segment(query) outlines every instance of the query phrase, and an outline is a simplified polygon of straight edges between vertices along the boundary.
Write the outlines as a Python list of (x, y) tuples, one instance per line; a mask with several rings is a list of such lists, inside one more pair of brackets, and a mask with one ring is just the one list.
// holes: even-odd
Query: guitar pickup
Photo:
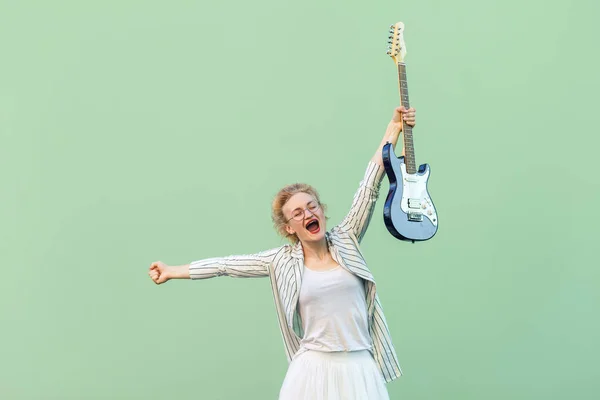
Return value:
[(419, 199), (410, 199), (409, 197), (408, 202), (408, 208), (416, 209), (420, 209), (421, 207), (421, 200)]
[(411, 221), (421, 222), (423, 219), (423, 217), (421, 213), (413, 212), (409, 212), (408, 215), (408, 220)]

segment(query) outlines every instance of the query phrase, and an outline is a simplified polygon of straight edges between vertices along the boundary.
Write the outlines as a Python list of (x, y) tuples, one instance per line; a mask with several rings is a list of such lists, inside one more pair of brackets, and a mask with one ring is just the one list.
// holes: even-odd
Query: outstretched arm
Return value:
[(265, 277), (269, 275), (269, 268), (275, 256), (281, 248), (275, 248), (254, 254), (236, 255), (203, 259), (191, 262), (192, 263), (176, 266), (170, 266), (158, 261), (151, 264), (149, 271), (149, 275), (155, 283), (160, 284), (172, 279), (205, 279), (220, 276), (227, 276), (241, 278), (246, 278)]

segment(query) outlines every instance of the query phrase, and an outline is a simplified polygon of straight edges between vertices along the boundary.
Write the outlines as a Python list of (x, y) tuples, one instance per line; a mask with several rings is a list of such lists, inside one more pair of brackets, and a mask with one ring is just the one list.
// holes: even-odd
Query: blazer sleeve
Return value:
[(385, 171), (384, 167), (370, 160), (364, 175), (354, 196), (353, 202), (349, 212), (338, 226), (339, 230), (352, 233), (357, 239), (359, 243), (362, 239), (369, 225), (379, 194), (380, 185)]
[(222, 276), (226, 276), (240, 278), (250, 278), (265, 277), (269, 276), (270, 268), (275, 256), (281, 248), (276, 248), (267, 250), (254, 254), (234, 255), (223, 257), (217, 257), (198, 260), (194, 261), (189, 264), (190, 279), (204, 279)]

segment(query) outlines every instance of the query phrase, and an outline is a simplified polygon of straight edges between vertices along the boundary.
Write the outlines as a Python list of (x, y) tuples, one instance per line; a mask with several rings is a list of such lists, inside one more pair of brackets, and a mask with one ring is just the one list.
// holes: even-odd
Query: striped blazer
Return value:
[[(340, 224), (325, 233), (331, 255), (335, 261), (350, 272), (363, 279), (365, 287), (368, 316), (369, 333), (373, 342), (371, 352), (386, 382), (389, 382), (403, 375), (401, 370), (379, 298), (376, 292), (376, 282), (361, 253), (359, 246), (371, 219), (384, 173), (384, 168), (370, 160), (364, 176), (354, 197), (351, 209)], [(302, 279), (304, 258), (302, 246), (300, 242), (295, 245), (288, 244), (254, 254), (238, 255), (192, 261), (189, 270), (191, 279), (205, 279), (219, 276), (242, 277), (269, 277), (280, 327), (285, 347), (288, 363), (304, 351), (299, 345), (303, 332), (298, 307), (298, 300)]]

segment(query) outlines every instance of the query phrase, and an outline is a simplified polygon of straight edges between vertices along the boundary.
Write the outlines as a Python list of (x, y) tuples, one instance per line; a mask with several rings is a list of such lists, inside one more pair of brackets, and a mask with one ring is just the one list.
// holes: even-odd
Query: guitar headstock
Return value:
[(406, 47), (403, 36), (404, 30), (404, 25), (402, 22), (398, 22), (395, 24), (390, 26), (389, 34), (388, 47), (387, 53), (396, 63), (403, 62), (406, 54)]

